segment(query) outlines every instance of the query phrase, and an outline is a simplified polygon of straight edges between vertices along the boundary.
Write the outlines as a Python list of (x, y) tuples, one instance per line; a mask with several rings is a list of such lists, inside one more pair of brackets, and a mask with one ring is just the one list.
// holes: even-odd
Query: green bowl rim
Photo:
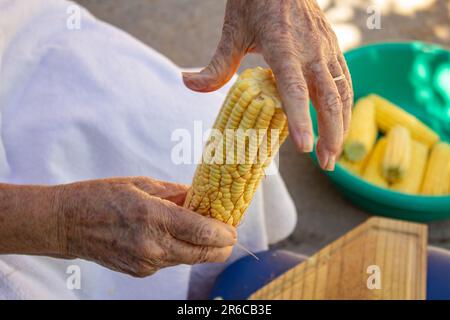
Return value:
[[(435, 209), (442, 210), (442, 206), (450, 206), (450, 195), (442, 196), (435, 196), (415, 195), (403, 193), (373, 185), (352, 173), (337, 163), (334, 171), (330, 172), (324, 171), (334, 182), (347, 188), (351, 185), (351, 190), (356, 193), (366, 198), (368, 194), (377, 199), (384, 199), (377, 202), (390, 202), (402, 207), (407, 207), (408, 209), (420, 211), (425, 207), (431, 210)], [(402, 42), (384, 42), (369, 44), (352, 49), (344, 53), (345, 58), (347, 59), (362, 53), (367, 49), (378, 48), (387, 48), (391, 49), (395, 47), (405, 48), (409, 49), (416, 46), (426, 50), (433, 49), (450, 55), (450, 52), (439, 45), (417, 41), (408, 42), (408, 41)], [(315, 151), (311, 153), (313, 159), (317, 164), (317, 159)]]

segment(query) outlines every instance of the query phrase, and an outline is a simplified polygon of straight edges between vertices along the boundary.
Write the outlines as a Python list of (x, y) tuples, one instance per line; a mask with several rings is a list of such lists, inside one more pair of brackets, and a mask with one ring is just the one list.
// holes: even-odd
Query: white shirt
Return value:
[[(81, 10), (80, 30), (73, 21), (76, 4), (62, 0), (0, 0), (0, 181), (21, 184), (57, 184), (96, 178), (143, 175), (174, 182), (191, 183), (196, 164), (175, 164), (171, 156), (176, 143), (171, 136), (176, 129), (185, 129), (194, 136), (194, 121), (200, 121), (204, 132), (211, 127), (228, 87), (218, 92), (207, 94), (194, 93), (185, 88), (181, 80), (180, 69), (166, 58), (125, 33), (92, 17), (86, 10)], [(136, 279), (83, 260), (68, 261), (42, 257), (3, 255), (0, 259), (0, 298), (15, 299), (97, 299), (183, 299), (187, 297), (191, 268), (185, 265), (165, 269), (146, 279)], [(256, 195), (239, 230), (239, 243), (254, 251), (266, 249), (269, 242), (275, 242), (287, 236), (293, 229), (296, 219), (295, 208), (279, 175), (275, 174), (266, 178)], [(210, 265), (199, 267), (204, 269), (199, 290), (206, 291), (214, 278), (225, 265)], [(71, 275), (65, 272), (70, 265), (79, 266), (81, 273), (81, 290), (69, 290), (67, 284)], [(231, 261), (246, 253), (236, 248)]]

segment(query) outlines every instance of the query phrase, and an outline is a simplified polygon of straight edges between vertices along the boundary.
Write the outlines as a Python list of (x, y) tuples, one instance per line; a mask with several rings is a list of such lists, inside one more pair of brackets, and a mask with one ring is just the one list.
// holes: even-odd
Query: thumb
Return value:
[(147, 177), (141, 177), (132, 177), (131, 180), (135, 187), (148, 194), (154, 196), (170, 201), (178, 205), (183, 205), (189, 186), (183, 184), (173, 183), (165, 181), (158, 180)]
[(235, 44), (232, 36), (224, 32), (216, 51), (211, 61), (208, 66), (198, 73), (188, 72), (183, 72), (183, 82), (190, 90), (201, 92), (209, 92), (217, 90), (228, 82), (236, 72), (239, 66), (240, 62), (244, 55), (244, 51), (237, 46)]

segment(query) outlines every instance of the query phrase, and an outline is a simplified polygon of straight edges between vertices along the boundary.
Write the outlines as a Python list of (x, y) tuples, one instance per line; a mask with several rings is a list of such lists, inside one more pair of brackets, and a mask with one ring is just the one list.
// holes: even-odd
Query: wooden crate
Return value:
[[(294, 300), (305, 299), (425, 299), (426, 287), (427, 225), (376, 217), (368, 220), (345, 235), (324, 248), (312, 257), (280, 276), (252, 295), (249, 299), (290, 299)], [(381, 289), (373, 288), (377, 284), (381, 284)]]

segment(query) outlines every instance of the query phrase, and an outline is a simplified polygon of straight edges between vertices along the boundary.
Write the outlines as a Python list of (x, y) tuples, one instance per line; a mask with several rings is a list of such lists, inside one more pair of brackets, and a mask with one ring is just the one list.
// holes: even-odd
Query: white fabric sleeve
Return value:
[[(87, 11), (81, 10), (81, 29), (67, 28), (68, 10), (74, 3), (61, 0), (0, 0), (1, 64), (0, 70), (0, 181), (21, 184), (55, 184), (116, 176), (149, 176), (167, 181), (190, 183), (196, 166), (195, 162), (177, 163), (172, 153), (177, 142), (173, 133), (181, 130), (193, 139), (197, 135), (195, 124), (201, 124), (201, 133), (211, 127), (223, 100), (225, 90), (208, 94), (194, 93), (185, 88), (181, 80), (180, 68), (161, 55), (125, 33), (92, 17)], [(33, 298), (132, 299), (183, 299), (187, 297), (191, 267), (183, 265), (162, 270), (149, 278), (135, 279), (83, 260), (60, 260), (42, 257), (3, 255), (0, 259), (0, 298), (19, 299)], [(277, 201), (271, 200), (274, 195), (286, 203), (291, 201), (279, 177), (275, 176), (264, 181), (239, 231), (240, 242), (252, 251), (266, 249), (269, 242), (284, 238), (290, 231), (296, 215), (293, 207), (277, 205)], [(67, 286), (67, 268), (72, 265), (79, 266), (82, 278), (80, 290), (69, 290)], [(217, 273), (216, 269), (205, 282), (212, 281)]]

